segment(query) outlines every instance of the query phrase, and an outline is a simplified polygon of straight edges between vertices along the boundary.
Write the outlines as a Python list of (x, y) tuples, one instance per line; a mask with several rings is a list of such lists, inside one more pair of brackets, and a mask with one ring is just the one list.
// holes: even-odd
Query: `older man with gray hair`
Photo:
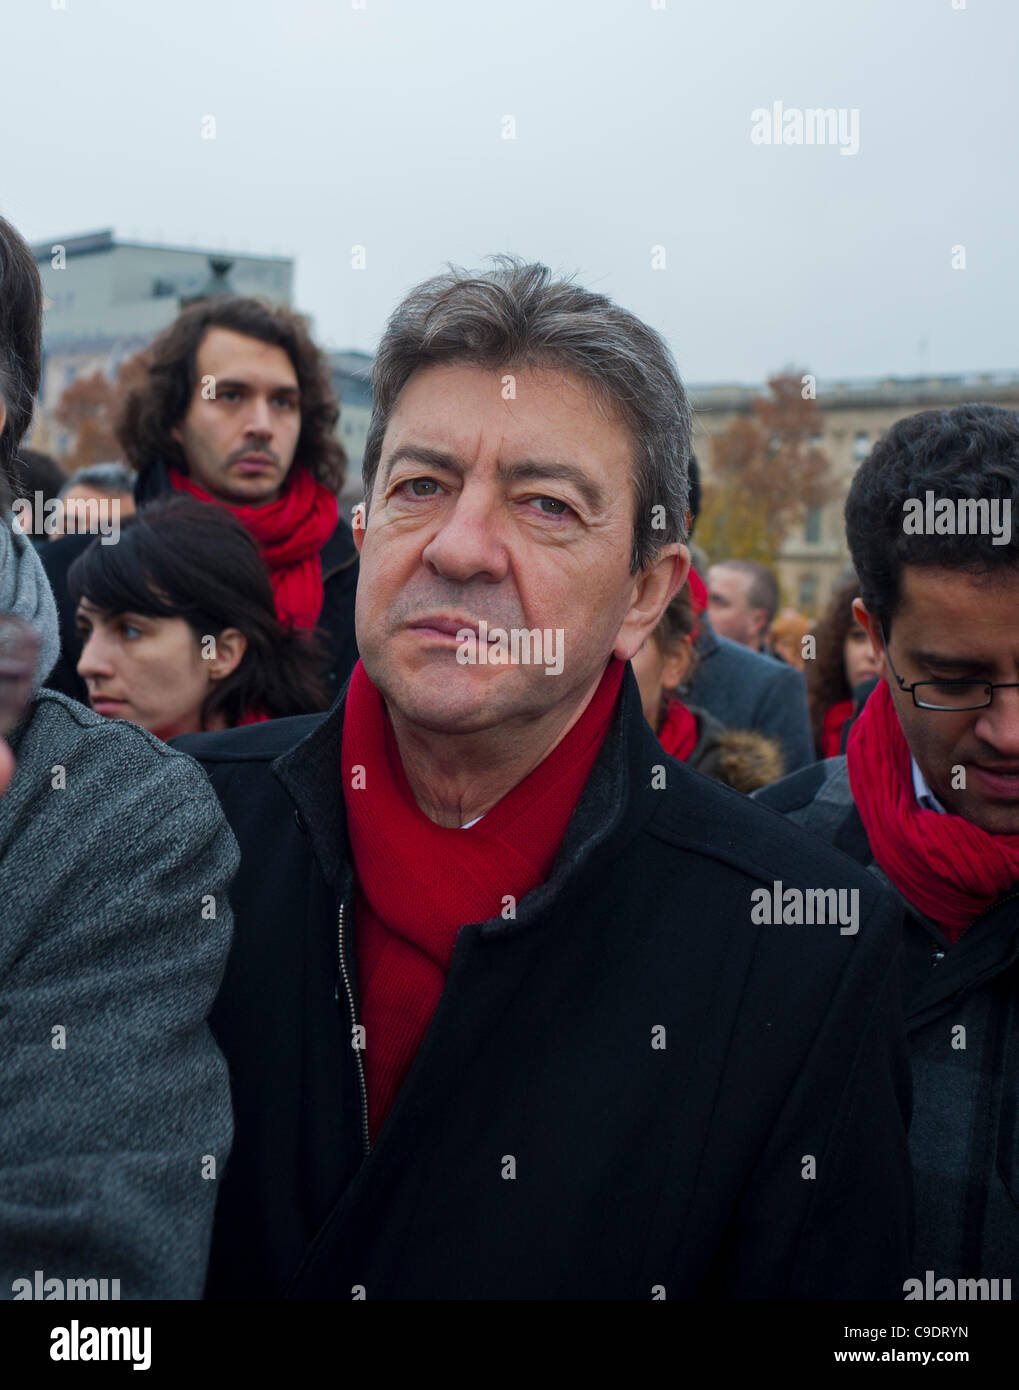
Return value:
[[(538, 265), (501, 258), (483, 274), (454, 270), (421, 284), (396, 308), (379, 347), (356, 538), (361, 557), (356, 616), (360, 661), (330, 713), (179, 741), (205, 763), (241, 844), (243, 861), (232, 894), (238, 933), (211, 1022), (233, 1072), (237, 1144), (220, 1195), (210, 1271), (210, 1295), (324, 1298), (900, 1297), (910, 1222), (905, 1060), (894, 967), (899, 917), (885, 893), (845, 859), (666, 756), (645, 721), (630, 663), (685, 577), (689, 407), (669, 351), (656, 333), (625, 310)], [(763, 925), (751, 901), (823, 891), (858, 908), (851, 924)]]

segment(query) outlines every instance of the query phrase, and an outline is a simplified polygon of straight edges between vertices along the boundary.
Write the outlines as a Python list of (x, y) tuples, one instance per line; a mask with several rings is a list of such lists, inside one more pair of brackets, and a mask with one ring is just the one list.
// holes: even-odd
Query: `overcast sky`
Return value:
[[(757, 381), (789, 362), (830, 378), (1019, 368), (1017, 179), (1019, 6), (1008, 0), (895, 0), (439, 0), (345, 0), (63, 0), (4, 0), (0, 210), (32, 241), (112, 227), (120, 238), (295, 256), (297, 306), (313, 314), (323, 345), (373, 350), (387, 316), (406, 288), (452, 262), (476, 267), (488, 253), (508, 250), (571, 272), (640, 314), (665, 334), (688, 381)], [(843, 155), (838, 145), (754, 144), (752, 111), (782, 107), (858, 110), (858, 153)], [(353, 246), (365, 246), (366, 269), (351, 269)], [(955, 246), (965, 247), (966, 269), (952, 269)], [(212, 115), (216, 139), (202, 139), (203, 118)], [(652, 269), (654, 247), (664, 247), (665, 269)]]

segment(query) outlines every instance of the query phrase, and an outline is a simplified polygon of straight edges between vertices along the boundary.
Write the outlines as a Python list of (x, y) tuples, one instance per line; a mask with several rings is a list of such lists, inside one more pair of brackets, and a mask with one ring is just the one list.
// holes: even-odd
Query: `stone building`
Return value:
[[(898, 419), (917, 412), (979, 401), (1019, 410), (1019, 371), (936, 377), (871, 379), (843, 382), (818, 380), (815, 395), (823, 417), (823, 428), (815, 443), (827, 453), (839, 489), (834, 499), (823, 507), (811, 509), (796, 532), (786, 538), (777, 569), (785, 602), (812, 616), (822, 609), (834, 584), (850, 559), (844, 533), (843, 508), (853, 474), (879, 437)], [(751, 414), (753, 398), (764, 394), (767, 388), (732, 385), (689, 386), (695, 417), (694, 448), (706, 478), (711, 474), (713, 441), (736, 417)]]

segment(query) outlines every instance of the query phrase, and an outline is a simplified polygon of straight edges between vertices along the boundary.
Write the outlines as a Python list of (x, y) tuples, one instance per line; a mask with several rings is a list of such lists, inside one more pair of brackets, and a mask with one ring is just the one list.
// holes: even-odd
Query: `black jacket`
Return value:
[[(320, 552), (325, 596), (317, 628), (330, 656), (328, 677), (332, 693), (336, 694), (346, 681), (358, 657), (354, 627), (354, 605), (358, 568), (358, 557), (350, 526), (340, 517), (334, 531)], [(47, 545), (39, 551), (58, 606), (61, 635), (60, 657), (47, 685), (87, 704), (87, 688), (75, 670), (81, 654), (81, 644), (75, 627), (75, 610), (67, 594), (67, 576), (71, 565), (95, 538), (88, 535), (69, 535)], [(134, 489), (136, 505), (140, 506), (170, 489), (167, 472), (161, 464), (138, 476)]]
[[(909, 1141), (914, 1165), (917, 1231), (913, 1276), (922, 1280), (927, 1269), (946, 1279), (1010, 1278), (1019, 1279), (1019, 885), (972, 925), (953, 946), (919, 910), (902, 900), (906, 909), (904, 965), (905, 1020), (912, 1056), (914, 1102)], [(844, 756), (819, 763), (759, 792), (754, 797), (858, 860), (892, 891), (896, 891), (877, 864), (851, 793)]]
[(701, 613), (695, 645), (696, 659), (681, 696), (689, 704), (706, 710), (728, 728), (756, 731), (780, 743), (786, 769), (792, 771), (813, 762), (814, 756), (803, 674), (776, 658), (716, 635), (706, 613)]
[[(630, 670), (613, 721), (547, 882), (520, 902), (516, 917), (463, 926), (445, 989), (418, 1056), (369, 1154), (358, 1050), (354, 1047), (357, 997), (351, 866), (341, 782), (342, 697), (330, 713), (177, 740), (207, 769), (242, 848), (234, 889), (235, 941), (211, 1024), (231, 1067), (237, 1137), (220, 1189), (208, 1287), (211, 1297), (472, 1298), (833, 1297), (901, 1297), (911, 1217), (906, 1127), (908, 1079), (895, 964), (901, 922), (895, 903), (865, 872), (773, 815), (666, 757), (645, 720)], [(750, 892), (779, 878), (787, 885), (858, 889), (861, 928), (752, 925)]]

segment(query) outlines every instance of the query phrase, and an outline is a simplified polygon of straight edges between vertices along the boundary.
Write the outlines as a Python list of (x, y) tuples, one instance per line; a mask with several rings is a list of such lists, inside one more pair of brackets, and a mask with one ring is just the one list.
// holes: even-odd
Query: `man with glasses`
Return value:
[[(905, 1297), (991, 1297), (994, 1279), (1019, 1277), (1019, 1016), (1019, 543), (1010, 526), (1012, 507), (1019, 499), (1019, 414), (995, 406), (971, 405), (912, 416), (897, 423), (875, 448), (854, 479), (846, 505), (847, 535), (861, 590), (853, 608), (883, 666), (883, 677), (855, 723), (844, 757), (829, 759), (759, 792), (755, 797), (867, 865), (905, 901), (906, 1022), (912, 1051), (914, 1106), (910, 1138), (917, 1208), (917, 1247)], [(916, 516), (922, 502), (929, 524), (917, 534), (904, 520)], [(988, 518), (1004, 514), (1010, 525), (991, 527)]]

